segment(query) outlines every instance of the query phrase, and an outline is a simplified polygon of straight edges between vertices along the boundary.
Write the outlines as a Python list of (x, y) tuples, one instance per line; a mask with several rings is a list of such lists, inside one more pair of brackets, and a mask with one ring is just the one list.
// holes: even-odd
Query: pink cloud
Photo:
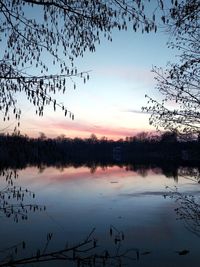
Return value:
[(62, 120), (56, 121), (44, 120), (46, 121), (39, 122), (37, 121), (33, 122), (34, 125), (37, 130), (35, 131), (27, 132), (25, 133), (31, 136), (37, 137), (39, 132), (43, 132), (49, 137), (55, 137), (61, 134), (65, 134), (68, 137), (88, 137), (92, 134), (94, 134), (98, 137), (107, 136), (105, 137), (111, 138), (116, 140), (120, 138), (123, 138), (127, 136), (133, 136), (137, 134), (139, 132), (144, 131), (144, 129), (139, 129), (124, 127), (116, 127), (90, 124), (91, 123), (80, 121), (66, 121)]

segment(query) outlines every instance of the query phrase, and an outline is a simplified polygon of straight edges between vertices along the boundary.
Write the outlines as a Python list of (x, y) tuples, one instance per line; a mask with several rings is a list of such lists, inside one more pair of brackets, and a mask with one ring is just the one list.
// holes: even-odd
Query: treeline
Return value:
[(16, 166), (31, 164), (35, 165), (40, 164), (51, 165), (68, 163), (72, 163), (78, 166), (86, 163), (90, 165), (94, 164), (106, 165), (119, 164), (128, 164), (132, 162), (150, 164), (179, 164), (179, 165), (187, 163), (198, 164), (200, 160), (200, 143), (198, 138), (194, 139), (193, 137), (186, 140), (183, 140), (178, 137), (176, 133), (166, 132), (161, 135), (153, 136), (148, 133), (141, 133), (133, 137), (127, 137), (125, 140), (121, 139), (117, 141), (109, 140), (105, 138), (98, 139), (93, 133), (89, 138), (84, 139), (78, 138), (66, 138), (62, 136), (52, 139), (48, 138), (43, 134), (38, 138), (30, 138), (27, 136), (17, 134), (9, 135), (0, 135), (0, 165)]

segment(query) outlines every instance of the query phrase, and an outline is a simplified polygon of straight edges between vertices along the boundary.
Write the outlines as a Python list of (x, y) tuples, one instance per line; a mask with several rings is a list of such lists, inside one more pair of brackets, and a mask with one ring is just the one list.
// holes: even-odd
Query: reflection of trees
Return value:
[(99, 165), (95, 164), (91, 166), (90, 169), (90, 173), (92, 174), (96, 172), (98, 166)]
[(28, 212), (32, 212), (45, 210), (46, 208), (47, 207), (36, 204), (25, 203), (28, 198), (32, 198), (33, 199), (35, 198), (35, 194), (26, 188), (25, 189), (20, 186), (15, 186), (14, 182), (18, 177), (17, 171), (15, 170), (4, 170), (0, 172), (0, 178), (5, 178), (6, 184), (4, 188), (0, 189), (0, 212), (4, 214), (7, 218), (11, 217), (15, 219), (13, 220), (18, 223), (19, 219), (26, 220), (28, 219)]
[[(53, 167), (57, 169), (61, 172), (66, 168), (71, 168), (69, 167), (78, 168), (83, 167), (88, 168), (91, 174), (95, 173), (99, 167), (100, 168), (105, 171), (107, 168), (111, 168), (115, 166), (120, 167), (118, 168), (123, 168), (127, 171), (132, 171), (137, 173), (143, 177), (147, 176), (150, 170), (156, 174), (162, 174), (169, 178), (173, 178), (176, 181), (178, 181), (178, 177), (186, 178), (196, 182), (200, 182), (200, 169), (195, 165), (187, 165), (179, 166), (179, 164), (175, 164), (170, 162), (160, 163), (161, 162), (154, 163), (150, 163), (146, 162), (144, 163), (136, 161), (128, 162), (121, 162), (115, 163), (107, 161), (100, 161), (102, 160), (97, 161), (93, 160), (93, 161), (86, 160), (80, 161), (71, 160), (66, 162), (58, 161), (47, 163), (39, 164), (29, 164), (29, 166), (36, 166), (41, 174), (45, 169), (49, 167)], [(4, 175), (7, 182), (11, 185), (13, 185), (13, 181), (17, 179), (17, 171), (13, 170), (6, 173), (4, 167), (2, 171), (0, 166), (0, 175)]]
[(38, 166), (38, 171), (41, 175), (43, 173), (46, 168), (46, 166), (42, 164)]
[(200, 237), (200, 199), (195, 197), (195, 196), (190, 194), (186, 195), (178, 191), (177, 187), (171, 188), (167, 187), (169, 191), (168, 190), (167, 196), (175, 200), (178, 205), (178, 206), (175, 210), (175, 211), (177, 215), (177, 219), (182, 220), (184, 220), (185, 225), (187, 229), (196, 235)]
[(199, 162), (199, 142), (193, 138), (186, 141), (177, 140), (173, 138), (171, 133), (165, 133), (164, 137), (156, 138), (143, 137), (146, 134), (141, 134), (140, 138), (130, 138), (126, 140), (121, 140), (115, 141), (111, 140), (97, 139), (94, 135), (87, 139), (73, 138), (75, 139), (65, 138), (54, 139), (44, 138), (34, 139), (18, 135), (9, 136), (0, 135), (0, 149), (2, 152), (0, 156), (0, 165), (4, 167), (6, 166), (12, 168), (24, 168), (30, 165), (47, 166), (62, 166), (66, 164), (72, 164), (77, 166), (84, 165), (92, 165), (96, 164), (105, 166), (108, 165), (115, 165), (116, 162), (114, 150), (119, 147), (118, 155), (121, 160), (116, 163), (119, 165), (132, 164), (133, 162), (142, 165), (166, 165), (166, 161), (175, 166), (185, 164), (191, 165)]
[[(100, 247), (94, 236), (94, 228), (91, 232), (83, 241), (76, 244), (67, 246), (50, 252), (49, 245), (52, 241), (52, 237), (53, 233), (48, 233), (45, 245), (42, 249), (38, 243), (39, 248), (32, 252), (31, 256), (27, 256), (28, 250), (27, 252), (28, 245), (26, 241), (22, 241), (7, 248), (1, 248), (0, 253), (0, 267), (7, 266), (18, 266), (34, 264), (34, 263), (41, 264), (46, 262), (59, 261), (64, 261), (71, 262), (75, 266), (122, 266), (122, 262), (137, 260), (144, 255), (146, 255), (146, 252), (141, 252), (136, 248), (125, 250), (123, 249), (122, 244), (124, 241), (124, 234), (122, 231), (118, 231), (114, 226), (110, 226), (110, 234), (112, 245), (109, 249)], [(4, 170), (0, 173), (2, 178), (6, 181), (6, 186), (0, 190), (0, 212), (4, 213), (6, 217), (13, 217), (15, 222), (28, 219), (28, 212), (40, 210), (40, 211), (45, 210), (45, 207), (34, 204), (25, 204), (26, 200), (30, 198), (35, 198), (35, 194), (29, 190), (15, 185), (15, 181), (18, 177), (17, 171), (9, 170)]]
[(5, 213), (3, 214), (7, 217), (13, 217), (15, 222), (18, 222), (19, 219), (26, 220), (28, 219), (28, 212), (31, 211), (36, 212), (34, 211), (41, 210), (39, 211), (45, 210), (45, 207), (39, 206), (41, 205), (31, 204), (23, 204), (24, 198), (28, 195), (33, 198), (35, 198), (35, 194), (32, 192), (26, 189), (22, 189), (21, 187), (13, 186), (7, 186), (1, 190), (0, 193), (0, 212)]
[(162, 174), (166, 176), (168, 178), (173, 178), (177, 183), (178, 181), (178, 168), (180, 167), (169, 162), (166, 163), (162, 165), (161, 166)]
[[(118, 168), (123, 168), (127, 171), (132, 171), (138, 173), (140, 176), (145, 177), (148, 175), (149, 170), (156, 174), (163, 174), (167, 177), (176, 179), (177, 180), (179, 175), (178, 171), (179, 167), (178, 165), (168, 164), (169, 165), (163, 164), (161, 164), (157, 163), (157, 164), (134, 162), (120, 162), (116, 163), (104, 161), (84, 161), (86, 160), (80, 161), (76, 161), (72, 160), (72, 161), (63, 162), (59, 162), (55, 161), (55, 162), (39, 164), (33, 164), (28, 166), (35, 166), (38, 168), (38, 172), (40, 173), (44, 172), (45, 169), (49, 167), (53, 167), (57, 169), (61, 172), (66, 168), (71, 168), (69, 167), (77, 168), (84, 167), (89, 169), (91, 174), (95, 173), (96, 172), (98, 168), (100, 168), (105, 171), (107, 168), (111, 168), (115, 166), (120, 167)], [(13, 171), (12, 178), (11, 180), (9, 176), (10, 174), (6, 176), (6, 180), (8, 181), (10, 180), (10, 184), (12, 184), (14, 179), (14, 172), (16, 172), (17, 171)], [(24, 168), (26, 167), (25, 165)], [(3, 170), (2, 173), (4, 172)]]
[[(98, 167), (102, 168), (115, 166), (124, 167), (128, 166), (134, 170), (138, 168), (140, 173), (145, 175), (145, 169), (153, 169), (159, 167), (164, 175), (168, 177), (174, 177), (177, 181), (177, 171), (180, 166), (189, 166), (193, 167), (199, 165), (199, 153), (200, 143), (192, 137), (186, 141), (177, 139), (175, 135), (171, 133), (166, 133), (159, 137), (150, 137), (144, 133), (139, 135), (139, 138), (127, 138), (127, 140), (120, 140), (116, 141), (104, 139), (98, 139), (93, 135), (89, 138), (84, 139), (76, 138), (72, 139), (63, 137), (55, 139), (43, 138), (34, 139), (19, 135), (0, 135), (0, 150), (4, 152), (0, 154), (0, 168), (9, 168), (14, 169), (25, 168), (28, 166), (38, 166), (41, 172), (47, 167), (53, 166), (60, 169), (72, 166), (76, 168), (81, 167), (87, 167), (91, 169), (91, 173), (94, 173)], [(119, 155), (120, 161), (115, 162), (114, 153), (116, 147), (119, 148)]]
[(174, 166), (169, 164), (168, 165), (164, 164), (160, 165), (161, 164), (143, 164), (134, 163), (126, 165), (125, 166), (126, 170), (129, 171), (133, 171), (137, 173), (141, 176), (144, 177), (148, 176), (149, 171), (151, 171), (156, 174), (163, 174), (167, 177), (170, 178), (174, 178), (175, 181), (179, 180), (178, 179), (178, 174), (177, 176), (178, 170), (178, 166)]
[(138, 174), (144, 178), (148, 176), (148, 170), (144, 168), (140, 168), (138, 171)]
[(143, 177), (146, 177), (148, 174), (148, 172), (151, 168), (147, 165), (140, 164), (136, 164), (132, 163), (134, 164), (129, 164), (124, 166), (127, 172), (128, 171), (132, 171), (137, 173)]
[(5, 181), (6, 179), (7, 184), (13, 186), (14, 179), (15, 181), (18, 177), (18, 174), (16, 170), (14, 169), (15, 170), (10, 170), (4, 169), (0, 171), (0, 177), (4, 177)]
[(199, 168), (184, 167), (180, 167), (178, 171), (178, 174), (179, 176), (192, 181), (200, 183), (200, 172)]

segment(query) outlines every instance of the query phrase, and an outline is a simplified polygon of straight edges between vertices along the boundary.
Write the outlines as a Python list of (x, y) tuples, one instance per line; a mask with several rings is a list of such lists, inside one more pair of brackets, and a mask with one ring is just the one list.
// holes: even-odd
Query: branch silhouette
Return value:
[[(99, 252), (100, 248), (97, 241), (94, 236), (95, 230), (94, 227), (87, 237), (81, 242), (75, 245), (69, 246), (62, 249), (49, 252), (46, 252), (49, 244), (52, 239), (52, 233), (47, 234), (47, 241), (44, 250), (38, 249), (34, 255), (27, 257), (17, 258), (17, 254), (19, 253), (20, 249), (16, 250), (17, 246), (22, 249), (26, 249), (26, 245), (24, 241), (21, 243), (6, 250), (7, 251), (9, 250), (10, 255), (6, 257), (6, 260), (0, 262), (0, 267), (7, 266), (13, 266), (24, 265), (34, 263), (41, 263), (55, 261), (61, 261), (72, 262), (80, 266), (118, 266), (118, 267), (122, 266), (124, 260), (128, 260), (132, 262), (136, 260), (137, 261), (144, 255), (150, 254), (152, 252), (142, 252), (137, 248), (130, 249), (126, 250), (121, 249), (122, 242), (124, 241), (124, 234), (115, 227), (111, 225), (110, 228), (110, 235), (113, 239), (116, 248), (115, 252), (108, 251), (107, 249), (103, 249), (103, 251)], [(98, 249), (98, 251), (95, 250)]]

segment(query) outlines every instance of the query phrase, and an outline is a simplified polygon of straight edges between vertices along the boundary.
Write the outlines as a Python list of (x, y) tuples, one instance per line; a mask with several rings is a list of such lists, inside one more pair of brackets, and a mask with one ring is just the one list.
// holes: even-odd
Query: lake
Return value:
[[(6, 256), (13, 254), (13, 259), (27, 257), (35, 254), (38, 250), (47, 252), (63, 249), (66, 245), (70, 246), (78, 243), (85, 239), (91, 232), (95, 228), (91, 235), (97, 242), (97, 247), (85, 254), (104, 253), (107, 249), (110, 255), (114, 255), (118, 249), (120, 254), (130, 249), (129, 255), (132, 259), (121, 257), (121, 261), (129, 266), (199, 266), (199, 244), (198, 229), (192, 234), (193, 220), (189, 225), (187, 219), (177, 220), (180, 216), (173, 210), (180, 206), (180, 202), (176, 201), (178, 194), (171, 198), (165, 195), (170, 191), (175, 189), (175, 185), (183, 195), (192, 194), (197, 200), (200, 192), (199, 184), (188, 178), (188, 168), (180, 168), (177, 175), (166, 177), (159, 168), (147, 169), (143, 167), (135, 168), (129, 166), (93, 167), (95, 168), (81, 167), (35, 167), (30, 167), (17, 171), (18, 177), (13, 179), (14, 187), (31, 190), (25, 193), (23, 204), (38, 204), (42, 211), (27, 210), (27, 221), (19, 217), (16, 223), (12, 214), (8, 219), (1, 208), (0, 234), (1, 238), (0, 253), (2, 263)], [(78, 266), (72, 262), (59, 261), (37, 263), (32, 266)], [(5, 175), (1, 177), (1, 186), (2, 192), (7, 186)], [(47, 236), (50, 232), (52, 236), (46, 249)], [(11, 197), (8, 202), (15, 205), (17, 201)], [(24, 241), (25, 245), (24, 250), (20, 244)], [(108, 262), (106, 266), (112, 266)], [(13, 252), (17, 248), (17, 252)]]

